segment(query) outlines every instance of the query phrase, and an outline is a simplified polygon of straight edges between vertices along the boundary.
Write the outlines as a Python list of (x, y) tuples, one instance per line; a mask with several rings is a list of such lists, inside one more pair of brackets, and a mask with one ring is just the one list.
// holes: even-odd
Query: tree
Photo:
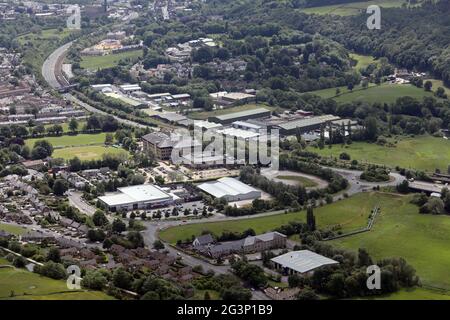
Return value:
[(105, 145), (112, 145), (114, 141), (114, 137), (113, 134), (109, 133), (107, 133), (105, 137)]
[(83, 278), (81, 284), (83, 287), (95, 290), (103, 290), (106, 286), (108, 282), (107, 278), (103, 275), (102, 271), (98, 270), (99, 271), (87, 271), (87, 272)]
[(61, 262), (61, 258), (59, 249), (55, 247), (51, 247), (47, 255), (47, 261), (52, 261), (56, 263), (60, 263)]
[(132, 288), (131, 287), (133, 279), (132, 275), (126, 271), (122, 268), (117, 268), (114, 273), (112, 278), (113, 282), (113, 283), (116, 287), (128, 290)]
[(75, 120), (77, 119), (72, 117), (70, 121), (69, 122), (69, 126), (68, 124), (69, 130), (73, 133), (75, 133), (77, 130), (79, 125), (77, 120)]
[(92, 217), (93, 222), (95, 226), (103, 226), (107, 224), (108, 224), (108, 220), (104, 213), (100, 210), (96, 210), (96, 211)]
[(43, 159), (52, 155), (53, 151), (53, 147), (49, 141), (45, 140), (40, 140), (35, 142), (32, 152), (32, 158), (35, 159)]
[(159, 240), (155, 240), (153, 244), (153, 248), (157, 250), (163, 250), (165, 247), (163, 243)]
[(64, 194), (68, 189), (68, 184), (65, 180), (61, 179), (56, 179), (53, 185), (53, 193), (57, 196), (63, 196)]
[(319, 296), (310, 288), (308, 287), (304, 287), (297, 295), (297, 300), (319, 300)]
[(207, 290), (204, 294), (204, 300), (211, 300), (211, 299), (210, 295), (208, 291)]
[(373, 141), (376, 140), (376, 139), (378, 135), (378, 123), (376, 118), (374, 117), (367, 117), (365, 121), (365, 130), (366, 138)]
[(315, 231), (316, 229), (316, 225), (315, 218), (312, 207), (310, 205), (307, 209), (307, 225), (310, 231)]
[(132, 231), (127, 234), (127, 240), (131, 242), (133, 244), (134, 248), (143, 247), (144, 247), (144, 240), (142, 234), (136, 231)]
[(112, 225), (112, 229), (114, 232), (121, 233), (125, 231), (126, 230), (126, 226), (124, 222), (121, 220), (116, 218), (113, 222)]
[(359, 248), (358, 253), (358, 265), (361, 266), (369, 266), (373, 264), (373, 262), (370, 256), (366, 250), (362, 248)]
[(431, 81), (427, 80), (429, 81), (427, 81), (424, 83), (424, 87), (425, 91), (430, 92), (432, 88), (433, 85)]
[(401, 193), (408, 193), (409, 191), (409, 184), (408, 180), (404, 179), (401, 183), (397, 185), (397, 191)]

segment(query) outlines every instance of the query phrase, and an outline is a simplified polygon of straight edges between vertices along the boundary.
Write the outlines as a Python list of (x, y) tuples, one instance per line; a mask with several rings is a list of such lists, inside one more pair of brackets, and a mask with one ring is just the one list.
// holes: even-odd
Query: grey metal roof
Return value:
[(259, 241), (265, 242), (274, 240), (277, 237), (281, 237), (286, 238), (286, 235), (280, 233), (275, 231), (276, 232), (270, 232), (254, 236), (250, 236), (244, 239), (244, 246), (246, 246), (253, 245), (256, 241), (260, 240)]
[(294, 251), (275, 257), (270, 260), (281, 265), (286, 268), (291, 269), (300, 273), (305, 273), (313, 270), (323, 266), (329, 265), (338, 264), (339, 262), (323, 256), (308, 250), (303, 250), (299, 251)]
[(297, 128), (308, 127), (314, 125), (318, 125), (326, 123), (332, 121), (338, 120), (341, 118), (340, 117), (332, 115), (322, 115), (324, 116), (320, 116), (309, 118), (305, 118), (292, 121), (290, 121), (277, 125), (282, 129), (287, 130), (291, 130)]
[(255, 108), (257, 109), (247, 110), (223, 115), (219, 115), (215, 117), (223, 121), (224, 120), (228, 120), (236, 118), (239, 118), (247, 116), (262, 114), (269, 112), (270, 112), (270, 110), (262, 108)]

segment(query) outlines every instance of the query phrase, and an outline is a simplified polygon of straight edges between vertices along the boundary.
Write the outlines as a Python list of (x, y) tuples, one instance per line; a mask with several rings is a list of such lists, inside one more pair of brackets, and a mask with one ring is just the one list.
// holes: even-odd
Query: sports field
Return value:
[(35, 138), (31, 139), (27, 139), (25, 142), (28, 147), (33, 148), (35, 142), (41, 140), (47, 140), (55, 149), (76, 146), (83, 146), (104, 144), (106, 135), (106, 133), (99, 133), (95, 134), (86, 134), (70, 135), (66, 135), (55, 137)]
[(445, 173), (450, 163), (450, 141), (440, 138), (424, 135), (426, 136), (406, 137), (400, 137), (388, 140), (392, 142), (398, 141), (393, 147), (382, 146), (374, 143), (360, 142), (355, 142), (350, 145), (343, 147), (340, 145), (334, 145), (330, 148), (326, 147), (323, 149), (309, 147), (308, 150), (323, 156), (338, 158), (341, 153), (345, 152), (349, 154), (352, 160), (355, 159), (362, 162), (384, 165), (394, 168), (397, 166), (425, 171), (434, 172), (437, 167)]
[(421, 100), (427, 96), (434, 96), (433, 92), (426, 92), (423, 88), (419, 88), (409, 84), (394, 84), (384, 83), (380, 85), (370, 84), (368, 88), (363, 90), (361, 86), (357, 86), (351, 91), (346, 88), (348, 87), (340, 87), (340, 95), (336, 97), (336, 88), (332, 88), (308, 92), (308, 93), (317, 95), (323, 98), (333, 98), (336, 102), (345, 103), (355, 101), (362, 101), (370, 103), (380, 102), (381, 103), (394, 103), (399, 97), (409, 96)]
[(86, 291), (82, 290), (78, 291), (72, 291), (68, 289), (65, 281), (61, 280), (55, 280), (41, 276), (37, 274), (21, 269), (11, 268), (0, 268), (0, 300), (8, 299), (19, 300), (90, 300), (109, 300), (114, 299), (102, 292), (94, 291)]
[[(383, 203), (387, 206), (394, 204), (389, 197), (375, 193), (369, 194), (359, 194), (353, 197), (322, 207), (314, 209), (316, 220), (318, 227), (323, 229), (340, 227), (342, 231), (349, 231), (361, 228), (367, 225), (369, 215), (374, 206)], [(194, 235), (199, 235), (206, 230), (218, 235), (225, 231), (238, 232), (242, 232), (250, 228), (254, 229), (257, 234), (271, 231), (282, 225), (287, 224), (291, 221), (306, 221), (306, 215), (304, 211), (292, 213), (280, 214), (264, 217), (226, 221), (193, 224), (166, 229), (160, 233), (160, 237), (167, 242), (174, 243), (178, 240), (184, 240)]]
[(302, 9), (303, 12), (310, 14), (317, 14), (321, 15), (328, 14), (344, 16), (356, 15), (365, 12), (370, 5), (377, 5), (383, 8), (401, 7), (403, 3), (407, 3), (407, 1), (401, 0), (376, 0), (372, 1), (367, 1), (355, 2), (343, 4), (317, 7)]
[(131, 61), (135, 61), (143, 55), (143, 50), (132, 50), (134, 51), (129, 51), (113, 54), (102, 56), (83, 56), (80, 65), (81, 68), (94, 70), (110, 68), (118, 65), (121, 60)]
[(102, 146), (90, 146), (72, 147), (57, 149), (53, 151), (52, 158), (61, 158), (67, 160), (74, 159), (72, 158), (77, 157), (81, 160), (94, 160), (102, 158), (103, 154), (119, 154), (128, 155), (127, 151), (121, 148)]

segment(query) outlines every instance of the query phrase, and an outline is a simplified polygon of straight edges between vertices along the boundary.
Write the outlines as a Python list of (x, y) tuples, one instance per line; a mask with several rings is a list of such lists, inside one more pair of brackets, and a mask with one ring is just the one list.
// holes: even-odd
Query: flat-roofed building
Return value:
[(123, 210), (128, 211), (128, 210), (147, 209), (171, 205), (178, 197), (165, 191), (161, 187), (150, 184), (145, 184), (130, 187), (118, 188), (119, 193), (98, 197), (99, 201), (107, 207), (109, 211), (114, 212)]
[(207, 121), (199, 120), (195, 120), (193, 123), (194, 128), (199, 128), (207, 130), (216, 129), (222, 128), (223, 126), (221, 124)]
[(235, 138), (242, 140), (246, 140), (259, 138), (260, 134), (259, 133), (252, 131), (234, 128), (227, 128), (222, 130), (219, 130), (216, 132), (225, 135), (223, 136)]
[(171, 159), (172, 155), (174, 149), (177, 149), (179, 153), (188, 154), (192, 153), (195, 147), (201, 146), (200, 142), (190, 137), (172, 137), (164, 133), (160, 132), (154, 132), (143, 136), (141, 140), (143, 143), (143, 148), (144, 152), (154, 154), (157, 159), (162, 160), (167, 160)]
[(235, 128), (246, 130), (250, 131), (257, 132), (262, 129), (263, 129), (263, 127), (257, 124), (255, 124), (248, 122), (240, 121), (236, 121), (232, 123), (232, 126)]
[(264, 118), (270, 117), (271, 111), (267, 109), (263, 108), (257, 108), (255, 109), (247, 110), (221, 115), (210, 117), (207, 119), (210, 121), (222, 124), (230, 124), (236, 121), (244, 121), (249, 119), (253, 119)]
[(216, 198), (226, 199), (229, 202), (261, 198), (261, 191), (254, 188), (234, 178), (225, 177), (213, 182), (208, 182), (198, 185), (198, 188)]
[(324, 115), (308, 118), (304, 118), (285, 122), (274, 126), (280, 130), (280, 134), (286, 135), (290, 135), (295, 134), (299, 131), (302, 133), (309, 132), (315, 130), (320, 129), (320, 127), (333, 121), (339, 120), (340, 117), (332, 115)]
[(319, 268), (326, 266), (339, 264), (339, 262), (323, 256), (308, 250), (302, 250), (298, 251), (294, 251), (272, 258), (271, 260), (274, 264), (275, 268), (285, 274), (291, 275), (296, 274), (310, 274)]

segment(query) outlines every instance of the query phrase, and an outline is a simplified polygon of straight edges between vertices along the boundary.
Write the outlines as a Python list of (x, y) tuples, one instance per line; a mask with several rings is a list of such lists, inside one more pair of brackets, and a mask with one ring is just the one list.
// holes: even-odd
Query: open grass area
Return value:
[(204, 120), (208, 118), (209, 117), (240, 112), (240, 111), (253, 110), (259, 108), (264, 108), (270, 110), (274, 110), (274, 108), (265, 105), (247, 104), (245, 105), (244, 105), (228, 108), (211, 111), (199, 112), (194, 112), (189, 114), (189, 118), (199, 120)]
[[(318, 227), (323, 229), (340, 227), (344, 232), (358, 229), (366, 225), (368, 220), (369, 215), (374, 206), (382, 204), (385, 206), (395, 205), (395, 201), (383, 194), (374, 193), (368, 194), (359, 194), (355, 196), (314, 210)], [(160, 233), (160, 237), (167, 242), (174, 243), (179, 239), (184, 240), (194, 235), (200, 235), (203, 231), (207, 230), (217, 235), (221, 234), (223, 231), (242, 232), (250, 228), (254, 229), (257, 234), (267, 232), (293, 221), (306, 222), (306, 215), (304, 211), (292, 213), (281, 214), (263, 217), (226, 221), (193, 224), (175, 227), (164, 230)]]
[[(417, 287), (413, 288), (404, 288), (394, 293), (387, 295), (377, 297), (372, 299), (379, 300), (450, 300), (450, 295), (436, 290), (431, 290), (421, 287)], [(373, 298), (368, 298), (371, 299)]]
[(296, 182), (298, 185), (302, 185), (304, 187), (313, 187), (317, 186), (317, 183), (305, 177), (294, 175), (280, 175), (275, 178), (282, 180), (287, 180)]
[(113, 298), (102, 292), (92, 291), (86, 291), (82, 290), (78, 291), (72, 291), (67, 288), (66, 282), (43, 277), (39, 275), (22, 269), (10, 268), (0, 268), (0, 299), (12, 299), (43, 300), (109, 300)]
[(450, 217), (445, 215), (424, 215), (418, 213), (418, 207), (409, 203), (411, 196), (387, 196), (383, 197), (390, 202), (380, 201), (381, 213), (377, 218), (372, 231), (334, 240), (328, 243), (347, 249), (356, 250), (360, 248), (366, 248), (371, 256), (376, 259), (391, 257), (402, 257), (415, 268), (424, 285), (450, 290), (450, 280), (448, 269), (450, 262)]
[(204, 300), (205, 292), (208, 292), (211, 300), (220, 300), (220, 297), (219, 292), (212, 290), (195, 290), (194, 295), (190, 300)]
[(140, 50), (135, 50), (101, 56), (83, 56), (80, 65), (81, 68), (93, 70), (104, 69), (114, 67), (118, 65), (121, 60), (128, 61), (135, 61), (143, 55), (143, 51), (139, 49)]
[(69, 147), (78, 146), (99, 145), (103, 145), (105, 141), (106, 133), (99, 133), (95, 134), (87, 134), (67, 135), (52, 137), (38, 138), (28, 139), (25, 141), (26, 145), (32, 148), (36, 141), (42, 140), (46, 140), (52, 144), (55, 149)]
[(360, 142), (355, 142), (350, 145), (343, 147), (340, 145), (334, 145), (330, 148), (326, 147), (323, 149), (308, 147), (309, 151), (315, 152), (322, 156), (333, 157), (338, 158), (341, 153), (345, 152), (349, 154), (351, 158), (359, 161), (389, 166), (393, 168), (397, 166), (405, 168), (411, 168), (425, 171), (434, 172), (437, 167), (445, 173), (450, 163), (450, 141), (440, 138), (424, 135), (426, 136), (406, 137), (400, 137), (387, 140), (392, 142), (397, 141), (394, 147), (382, 146), (374, 143)]
[(27, 232), (27, 229), (22, 227), (8, 224), (0, 223), (0, 230), (13, 234), (17, 235), (21, 235)]
[(356, 14), (365, 13), (368, 6), (371, 5), (377, 5), (383, 8), (401, 7), (403, 3), (408, 3), (404, 0), (375, 0), (373, 1), (365, 1), (348, 3), (344, 4), (336, 5), (325, 6), (302, 9), (303, 12), (310, 14), (317, 14), (321, 15), (328, 14), (343, 16), (358, 15)]
[(350, 57), (353, 59), (357, 61), (357, 63), (354, 67), (354, 69), (358, 70), (362, 68), (364, 68), (370, 65), (371, 64), (377, 64), (380, 62), (373, 57), (374, 56), (363, 55), (352, 53), (351, 52)]
[(87, 160), (92, 160), (101, 159), (104, 154), (121, 154), (128, 155), (127, 151), (121, 148), (101, 146), (89, 146), (73, 147), (58, 149), (55, 150), (52, 155), (53, 158), (61, 158), (67, 160), (77, 157), (82, 161)]
[(346, 103), (354, 101), (362, 101), (370, 103), (380, 102), (381, 103), (394, 103), (399, 97), (409, 96), (421, 100), (427, 96), (434, 96), (433, 92), (426, 92), (423, 88), (419, 88), (409, 84), (396, 84), (384, 83), (380, 85), (370, 84), (368, 88), (363, 90), (361, 86), (357, 86), (351, 91), (346, 88), (348, 87), (339, 87), (341, 93), (336, 97), (336, 88), (323, 89), (309, 92), (308, 93), (317, 95), (323, 98), (331, 98), (340, 103)]
[[(60, 124), (63, 129), (63, 132), (66, 133), (70, 132), (69, 125), (69, 123), (67, 122)], [(76, 130), (82, 130), (83, 126), (86, 125), (86, 121), (78, 121), (78, 129)], [(52, 124), (46, 124), (48, 125), (44, 125), (44, 126), (46, 129), (51, 127), (54, 125)]]
[[(437, 92), (435, 91), (440, 87), (444, 88), (446, 93), (450, 99), (450, 88), (444, 85), (443, 81), (441, 80), (434, 79), (430, 79), (430, 80), (432, 83), (433, 84), (432, 89), (433, 92)], [(425, 81), (427, 81), (426, 79)]]

